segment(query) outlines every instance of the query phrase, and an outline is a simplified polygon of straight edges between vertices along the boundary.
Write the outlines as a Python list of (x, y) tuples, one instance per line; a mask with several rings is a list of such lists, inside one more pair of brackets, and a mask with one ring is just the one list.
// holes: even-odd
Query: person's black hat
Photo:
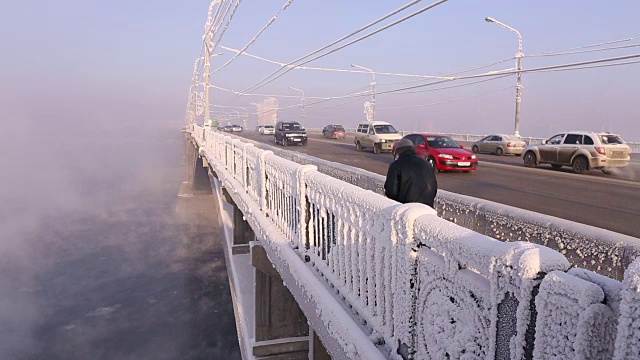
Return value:
[(397, 142), (396, 147), (396, 154), (400, 154), (410, 150), (414, 150), (414, 145), (410, 140), (406, 139), (402, 139)]

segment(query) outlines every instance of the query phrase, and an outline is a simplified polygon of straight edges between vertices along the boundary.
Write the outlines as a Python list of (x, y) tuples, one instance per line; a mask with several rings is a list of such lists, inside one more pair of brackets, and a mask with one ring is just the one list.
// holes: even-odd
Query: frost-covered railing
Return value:
[[(633, 359), (640, 342), (640, 259), (628, 269), (623, 284), (581, 268), (564, 272), (570, 265), (562, 255), (548, 248), (530, 243), (497, 241), (438, 217), (433, 209), (418, 204), (400, 205), (384, 197), (319, 172), (317, 166), (297, 164), (221, 133), (207, 130), (202, 138), (198, 134), (200, 130), (197, 126), (193, 132), (194, 140), (225, 187), (229, 188), (259, 238), (272, 248), (274, 265), (281, 258), (290, 262), (275, 266), (294, 268), (295, 283), (303, 287), (308, 297), (317, 294), (316, 312), (350, 358), (376, 358), (374, 343), (392, 358), (398, 353), (419, 359), (462, 358), (522, 359), (575, 358), (608, 358)], [(368, 337), (357, 336), (334, 307), (320, 305), (327, 298), (310, 278), (313, 269), (325, 282), (365, 325)], [(282, 255), (290, 251), (298, 255), (288, 258)], [(312, 267), (300, 266), (306, 260)]]
[[(550, 247), (560, 252), (567, 257), (572, 266), (584, 268), (613, 278), (621, 280), (625, 269), (635, 258), (640, 257), (640, 240), (633, 237), (538, 213), (468, 196), (440, 190), (436, 199), (436, 208), (440, 216), (457, 224), (501, 241), (527, 241)], [(379, 175), (365, 170), (312, 157), (302, 153), (284, 150), (267, 145), (242, 139), (253, 144), (257, 147), (272, 149), (274, 154), (300, 164), (316, 165), (319, 171), (341, 180), (378, 193), (383, 194), (384, 176)]]

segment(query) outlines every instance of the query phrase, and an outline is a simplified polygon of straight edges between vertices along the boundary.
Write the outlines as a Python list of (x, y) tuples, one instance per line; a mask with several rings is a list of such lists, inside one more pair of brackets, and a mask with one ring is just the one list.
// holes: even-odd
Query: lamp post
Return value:
[(194, 65), (192, 79), (192, 84), (189, 91), (190, 95), (190, 104), (189, 109), (191, 109), (191, 122), (195, 122), (197, 117), (198, 94), (197, 91), (198, 85), (199, 85), (197, 73), (198, 73), (198, 68), (199, 64), (203, 57), (199, 57), (195, 60)]
[(375, 114), (376, 94), (375, 87), (376, 83), (375, 76), (375, 72), (371, 69), (361, 66), (355, 64), (351, 64), (351, 67), (359, 68), (368, 71), (372, 74), (373, 78), (373, 80), (371, 84), (372, 86), (372, 121), (375, 121)]
[(209, 125), (210, 119), (209, 109), (210, 103), (210, 61), (211, 57), (223, 55), (222, 53), (211, 54), (211, 50), (209, 46), (209, 41), (205, 41), (205, 52), (206, 54), (204, 60), (205, 60), (204, 67), (204, 75), (205, 97), (205, 105), (204, 103), (205, 114), (204, 123)]
[(516, 54), (517, 62), (516, 66), (517, 76), (516, 95), (515, 118), (514, 135), (518, 137), (520, 136), (519, 130), (520, 118), (521, 93), (522, 87), (521, 82), (522, 60), (524, 56), (523, 52), (522, 41), (522, 37), (519, 31), (505, 24), (490, 17), (486, 17), (484, 21), (495, 23), (513, 32), (517, 35), (518, 39), (518, 53)]
[(305, 108), (304, 104), (305, 98), (304, 91), (300, 89), (293, 87), (289, 86), (288, 88), (293, 90), (298, 91), (302, 93), (301, 103), (302, 113), (302, 126), (304, 129), (305, 125), (305, 121), (304, 123), (305, 115)]
[(257, 115), (257, 119), (256, 126), (259, 126), (260, 124), (260, 118), (262, 105), (258, 103), (252, 102), (251, 101), (250, 105), (254, 105), (256, 107)]

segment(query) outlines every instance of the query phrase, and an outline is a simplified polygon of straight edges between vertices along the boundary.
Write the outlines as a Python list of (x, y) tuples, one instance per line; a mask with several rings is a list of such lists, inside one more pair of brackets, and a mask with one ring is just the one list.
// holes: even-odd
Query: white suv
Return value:
[(263, 135), (272, 135), (275, 133), (275, 129), (273, 125), (263, 125), (265, 126), (261, 126), (259, 130), (259, 133)]
[(366, 148), (372, 148), (374, 153), (378, 154), (383, 151), (391, 152), (395, 142), (399, 141), (402, 137), (392, 125), (386, 122), (380, 121), (374, 121), (370, 122), (359, 124), (355, 134), (354, 144), (359, 152)]
[(530, 145), (525, 148), (523, 158), (525, 166), (532, 167), (545, 163), (550, 164), (555, 170), (565, 166), (571, 166), (576, 173), (582, 173), (588, 170), (595, 169), (601, 170), (605, 173), (609, 173), (612, 168), (619, 168), (627, 166), (630, 160), (630, 147), (617, 135), (609, 133), (600, 133), (584, 131), (570, 131), (555, 135), (547, 140), (543, 140), (542, 144)]

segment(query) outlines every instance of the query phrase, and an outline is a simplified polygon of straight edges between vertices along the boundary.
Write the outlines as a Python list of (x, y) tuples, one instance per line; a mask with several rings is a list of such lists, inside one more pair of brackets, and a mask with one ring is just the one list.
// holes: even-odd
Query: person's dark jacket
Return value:
[(404, 203), (416, 202), (425, 204), (434, 207), (434, 201), (437, 190), (437, 184), (435, 172), (432, 166), (425, 160), (417, 156), (414, 150), (407, 150), (398, 157), (389, 167), (384, 187), (386, 196), (399, 202)]

